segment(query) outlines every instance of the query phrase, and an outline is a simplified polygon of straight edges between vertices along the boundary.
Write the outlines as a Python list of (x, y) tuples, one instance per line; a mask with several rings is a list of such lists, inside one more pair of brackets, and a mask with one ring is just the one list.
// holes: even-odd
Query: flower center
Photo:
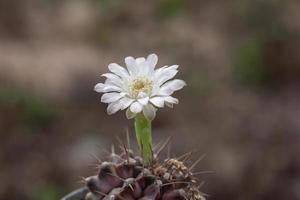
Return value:
[(147, 78), (143, 77), (139, 77), (133, 80), (132, 81), (129, 86), (130, 93), (133, 98), (137, 98), (138, 96), (141, 92), (145, 93), (149, 95), (151, 93), (152, 89), (152, 81)]

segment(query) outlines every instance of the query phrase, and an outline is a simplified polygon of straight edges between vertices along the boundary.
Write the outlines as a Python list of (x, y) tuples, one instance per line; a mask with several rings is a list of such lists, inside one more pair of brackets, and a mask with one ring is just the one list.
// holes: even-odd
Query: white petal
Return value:
[(170, 96), (166, 96), (165, 98), (164, 96), (164, 100), (166, 103), (177, 104), (179, 103), (179, 100), (176, 98)]
[(139, 92), (138, 97), (139, 98), (144, 98), (148, 96), (145, 92)]
[(130, 111), (134, 113), (138, 113), (142, 111), (142, 106), (139, 102), (135, 102), (133, 103), (132, 103), (130, 107)]
[(151, 96), (155, 96), (159, 93), (160, 89), (160, 87), (156, 84), (154, 82), (151, 94)]
[(169, 81), (162, 85), (158, 94), (161, 95), (170, 95), (175, 91), (182, 89), (186, 84), (183, 80), (176, 79), (174, 80)]
[(145, 98), (138, 99), (138, 102), (143, 105), (147, 105), (149, 100), (149, 97), (145, 97)]
[(100, 76), (102, 76), (108, 78), (106, 79), (111, 79), (112, 80), (116, 78), (116, 79), (120, 79), (121, 78), (116, 75), (117, 74), (110, 73), (105, 73)]
[(94, 86), (94, 90), (97, 92), (102, 93), (104, 92), (104, 87), (105, 89), (106, 85), (102, 83), (99, 83)]
[(115, 63), (112, 63), (108, 65), (109, 70), (113, 73), (121, 77), (122, 78), (127, 78), (129, 75), (126, 69)]
[(160, 86), (161, 85), (172, 78), (177, 74), (178, 70), (177, 71), (178, 65), (173, 65), (169, 67), (165, 67), (160, 70), (159, 69), (155, 71), (154, 78), (155, 82)]
[(117, 102), (110, 103), (107, 108), (107, 113), (110, 115), (115, 113), (121, 109), (121, 105), (119, 101), (115, 101)]
[(109, 82), (111, 84), (118, 86), (122, 88), (123, 86), (123, 82), (120, 77), (114, 74), (110, 73), (106, 73), (101, 75), (107, 78), (107, 81), (104, 83), (107, 84)]
[(177, 70), (179, 66), (177, 65), (173, 65), (171, 66), (167, 67), (169, 66), (164, 66), (160, 68), (156, 69), (154, 74), (155, 78), (159, 77), (162, 73), (164, 73), (169, 70)]
[(186, 84), (183, 80), (177, 79), (170, 81), (164, 84), (163, 86), (172, 88), (172, 89), (176, 91), (182, 89), (185, 85), (186, 87)]
[(156, 81), (158, 85), (161, 85), (167, 81), (171, 79), (177, 74), (178, 70), (169, 70), (167, 71), (160, 76)]
[(168, 70), (177, 70), (179, 66), (180, 65), (170, 65), (172, 66), (168, 67)]
[(144, 57), (140, 57), (135, 59), (137, 65), (138, 65), (146, 61), (146, 59)]
[(155, 118), (156, 114), (156, 109), (150, 104), (148, 104), (144, 106), (143, 109), (143, 113), (145, 117), (149, 120), (153, 120)]
[(136, 113), (131, 112), (129, 107), (126, 111), (126, 115), (127, 119), (131, 119), (135, 117), (136, 115)]
[(151, 54), (147, 57), (147, 61), (150, 69), (151, 70), (153, 71), (158, 61), (158, 56), (155, 54)]
[(162, 72), (163, 74), (164, 70), (169, 66), (164, 66), (155, 70), (153, 75), (155, 80), (158, 79)]
[(121, 92), (122, 90), (120, 87), (112, 85), (106, 85), (103, 90), (105, 92)]
[(120, 93), (107, 93), (103, 94), (101, 98), (101, 102), (105, 103), (109, 103), (114, 102), (120, 99), (122, 96)]
[(161, 108), (164, 107), (164, 98), (162, 97), (154, 97), (150, 99), (150, 102), (156, 106)]
[[(112, 85), (117, 86), (115, 83), (115, 81), (111, 79), (107, 78), (104, 83), (106, 85)], [(118, 85), (118, 87), (119, 87), (119, 86)]]
[(120, 92), (123, 90), (119, 87), (114, 85), (111, 84), (113, 83), (107, 83), (110, 81), (106, 81), (107, 84), (99, 83), (95, 85), (94, 89), (95, 91), (100, 93), (111, 92)]
[(173, 108), (173, 104), (171, 103), (165, 102), (165, 105), (168, 107)]
[(141, 76), (148, 75), (149, 70), (148, 63), (147, 63), (145, 58), (143, 57), (139, 57), (141, 58), (136, 58), (135, 61), (135, 73), (138, 75), (143, 75)]
[(129, 107), (134, 101), (133, 99), (126, 97), (124, 97), (119, 100), (122, 105), (121, 110), (123, 110)]
[(130, 56), (128, 57), (126, 57), (125, 60), (126, 65), (128, 70), (131, 75), (135, 75), (137, 73), (136, 70), (136, 62), (134, 58)]
[(171, 108), (173, 108), (173, 104), (178, 104), (179, 102), (180, 101), (176, 98), (170, 96), (166, 96), (165, 98), (164, 96), (165, 104), (165, 105)]
[(150, 71), (148, 63), (145, 61), (140, 63), (137, 65), (137, 70), (139, 75), (144, 76), (148, 76), (149, 71)]

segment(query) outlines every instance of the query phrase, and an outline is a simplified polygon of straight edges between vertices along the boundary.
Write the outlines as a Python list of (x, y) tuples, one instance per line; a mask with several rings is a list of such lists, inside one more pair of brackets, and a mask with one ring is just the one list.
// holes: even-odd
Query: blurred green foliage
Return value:
[(238, 15), (242, 22), (247, 34), (267, 40), (278, 39), (282, 39), (288, 37), (289, 34), (286, 25), (282, 20), (280, 15), (283, 4), (283, 1), (277, 0), (242, 0), (238, 1), (237, 0), (239, 9), (237, 9)]
[(273, 38), (282, 36), (285, 32), (285, 28), (279, 17), (278, 13), (280, 13), (281, 5), (281, 1), (277, 0), (241, 0), (237, 1), (239, 9), (237, 9), (238, 14), (241, 19), (243, 23), (249, 31), (250, 34), (254, 34), (260, 37), (266, 38), (271, 37)]
[(261, 40), (255, 39), (250, 39), (246, 41), (236, 49), (235, 54), (234, 52), (233, 75), (235, 80), (244, 85), (254, 88), (258, 88), (263, 86), (269, 81), (269, 76), (265, 66), (264, 67), (263, 52), (264, 44)]
[(288, 33), (287, 29), (280, 19), (280, 12), (282, 1), (278, 0), (241, 0), (236, 2), (238, 7), (237, 12), (242, 24), (243, 30), (245, 34), (240, 45), (233, 51), (233, 75), (235, 80), (247, 87), (256, 88), (268, 87), (272, 85), (276, 82), (271, 74), (274, 74), (275, 67), (271, 65), (273, 63), (267, 56), (269, 49), (272, 48), (270, 45), (279, 41), (283, 42), (288, 40), (289, 33)]
[(184, 10), (185, 2), (184, 0), (160, 0), (158, 6), (158, 14), (162, 19), (166, 19), (177, 16), (180, 13)]
[(6, 87), (0, 87), (0, 107), (11, 107), (15, 106), (19, 102), (21, 98), (21, 94), (19, 92), (13, 91), (9, 89)]
[(120, 0), (93, 0), (97, 2), (103, 15), (109, 16), (113, 14), (111, 13), (117, 8), (115, 7), (121, 6), (119, 5), (123, 2)]
[(186, 78), (187, 83), (189, 87), (187, 87), (187, 89), (190, 95), (199, 96), (206, 96), (209, 92), (211, 88), (211, 82), (209, 82), (208, 75), (206, 71), (202, 69), (190, 73), (185, 76)]
[(47, 183), (48, 184), (44, 183), (46, 184), (42, 184), (35, 187), (33, 187), (33, 190), (30, 195), (30, 200), (57, 200), (61, 198), (65, 193), (66, 192), (62, 190), (61, 187), (55, 184)]
[(9, 112), (16, 112), (20, 119), (22, 124), (26, 127), (30, 129), (35, 129), (42, 128), (48, 125), (53, 119), (56, 116), (57, 112), (54, 105), (48, 103), (45, 99), (18, 91), (7, 87), (0, 87), (0, 109), (5, 110)]
[(102, 23), (101, 25), (100, 23), (97, 29), (97, 40), (102, 47), (107, 46), (111, 44), (112, 39), (111, 35), (112, 29), (109, 25)]
[(30, 126), (32, 128), (43, 127), (48, 125), (51, 120), (54, 116), (54, 113), (53, 106), (51, 106), (42, 100), (39, 99), (35, 97), (28, 96), (24, 98), (22, 102), (20, 102), (23, 108), (23, 119), (26, 125)]

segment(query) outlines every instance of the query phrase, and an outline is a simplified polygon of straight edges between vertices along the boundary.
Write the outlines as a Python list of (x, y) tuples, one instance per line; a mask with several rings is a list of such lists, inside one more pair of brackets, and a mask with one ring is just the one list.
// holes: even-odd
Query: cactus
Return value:
[(159, 156), (160, 152), (168, 145), (169, 139), (155, 152), (152, 146), (152, 131), (151, 122), (155, 118), (157, 109), (165, 106), (173, 108), (173, 104), (178, 104), (179, 100), (171, 96), (174, 92), (183, 88), (186, 84), (183, 80), (177, 79), (170, 80), (177, 74), (178, 65), (166, 66), (161, 68), (155, 69), (158, 59), (157, 55), (151, 54), (146, 58), (134, 58), (129, 56), (125, 58), (127, 69), (115, 63), (111, 63), (108, 67), (111, 73), (106, 73), (101, 76), (107, 77), (105, 82), (96, 84), (94, 88), (95, 92), (103, 93), (101, 100), (104, 103), (108, 103), (107, 112), (110, 116), (120, 110), (126, 110), (126, 117), (129, 119), (135, 118), (134, 124), (136, 137), (139, 148), (139, 156), (133, 153), (128, 142), (127, 146), (122, 144), (122, 150), (120, 154), (116, 154), (113, 149), (108, 161), (101, 162), (99, 165), (99, 171), (97, 175), (83, 179), (89, 191), (85, 196), (85, 200), (193, 200), (205, 200), (204, 196), (199, 190), (199, 185), (192, 170), (201, 159), (199, 159), (190, 167), (186, 166), (186, 161), (190, 155), (189, 153), (177, 158), (168, 158), (161, 162)]
[(182, 200), (205, 200), (204, 195), (199, 190), (197, 181), (191, 170), (195, 166), (187, 167), (185, 161), (189, 155), (187, 154), (178, 158), (168, 158), (161, 162), (158, 161), (158, 153), (153, 155), (153, 160), (150, 165), (144, 166), (142, 157), (134, 155), (131, 150), (124, 146), (122, 150), (121, 154), (111, 153), (109, 161), (104, 161), (99, 164), (99, 171), (97, 175), (89, 177), (85, 179), (86, 184), (90, 192), (86, 196), (85, 200)]

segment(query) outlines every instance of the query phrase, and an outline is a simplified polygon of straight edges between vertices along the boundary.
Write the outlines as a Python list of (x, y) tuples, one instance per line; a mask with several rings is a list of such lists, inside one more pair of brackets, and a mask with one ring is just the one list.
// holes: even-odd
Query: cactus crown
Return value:
[(119, 156), (112, 151), (109, 162), (102, 162), (99, 166), (99, 171), (97, 175), (90, 177), (85, 180), (90, 191), (85, 200), (192, 200), (203, 200), (204, 198), (197, 187), (197, 182), (191, 170), (195, 166), (197, 162), (190, 167), (186, 167), (184, 160), (168, 158), (160, 163), (158, 157), (160, 151), (168, 144), (164, 143), (158, 152), (153, 153), (152, 142), (152, 129), (151, 122), (155, 118), (157, 109), (165, 106), (172, 107), (180, 101), (172, 96), (174, 92), (183, 88), (187, 84), (182, 80), (177, 79), (171, 80), (177, 74), (178, 65), (166, 66), (161, 68), (155, 69), (158, 59), (157, 55), (151, 54), (146, 58), (141, 58), (125, 57), (126, 69), (115, 63), (111, 63), (108, 67), (111, 73), (102, 74), (107, 80), (103, 83), (99, 83), (94, 87), (95, 91), (102, 93), (101, 102), (109, 104), (107, 110), (108, 114), (113, 114), (120, 110), (126, 110), (127, 119), (136, 118), (134, 123), (137, 142), (139, 146), (141, 156), (135, 156), (129, 148), (125, 147)]

